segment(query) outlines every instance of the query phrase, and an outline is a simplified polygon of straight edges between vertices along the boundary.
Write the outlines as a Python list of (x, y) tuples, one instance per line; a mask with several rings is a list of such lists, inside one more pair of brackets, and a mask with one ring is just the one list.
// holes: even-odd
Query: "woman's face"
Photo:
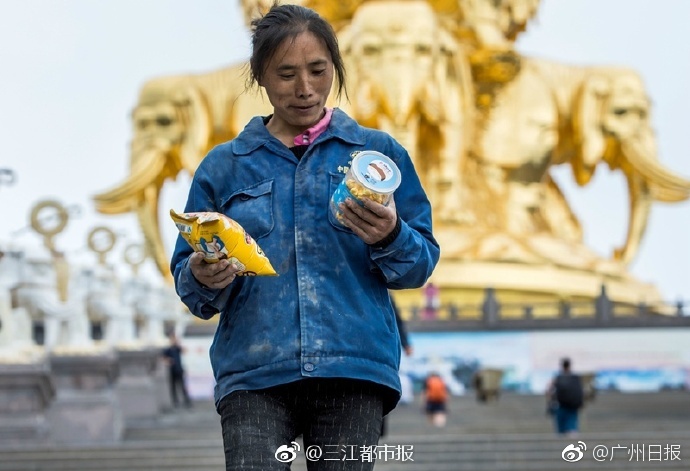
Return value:
[(267, 95), (274, 109), (274, 114), (268, 125), (269, 130), (272, 134), (282, 137), (289, 136), (294, 137), (318, 122), (322, 116), (324, 107), (332, 86), (334, 71), (331, 56), (323, 41), (309, 32), (302, 32), (292, 40), (288, 39), (282, 43), (267, 65), (260, 85), (264, 87)]

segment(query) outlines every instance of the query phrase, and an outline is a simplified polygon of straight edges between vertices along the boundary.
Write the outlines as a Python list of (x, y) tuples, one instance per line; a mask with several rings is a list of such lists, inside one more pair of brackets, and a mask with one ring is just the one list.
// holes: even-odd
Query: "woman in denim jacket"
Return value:
[[(236, 138), (213, 149), (197, 168), (184, 212), (215, 211), (235, 219), (256, 240), (278, 273), (277, 277), (236, 277), (239, 268), (226, 260), (206, 265), (202, 253), (194, 253), (182, 238), (178, 239), (171, 265), (179, 296), (195, 316), (205, 319), (220, 315), (210, 355), (216, 381), (215, 400), (221, 420), (227, 469), (287, 470), (298, 449), (292, 441), (302, 434), (305, 446), (319, 446), (321, 458), (307, 463), (310, 470), (330, 469), (334, 462), (341, 469), (374, 469), (371, 454), (377, 444), (383, 416), (394, 408), (400, 396), (399, 376), (400, 344), (388, 290), (423, 287), (439, 259), (439, 247), (432, 234), (431, 207), (408, 154), (388, 133), (362, 127), (340, 110), (325, 106), (335, 76), (339, 97), (344, 88), (344, 67), (333, 28), (313, 10), (293, 5), (280, 5), (253, 22), (251, 79), (265, 89), (274, 110), (271, 116), (253, 118)], [(363, 207), (348, 199), (341, 205), (342, 225), (329, 210), (330, 199), (357, 151), (374, 150), (391, 157), (402, 173), (402, 182), (387, 207), (365, 198)]]

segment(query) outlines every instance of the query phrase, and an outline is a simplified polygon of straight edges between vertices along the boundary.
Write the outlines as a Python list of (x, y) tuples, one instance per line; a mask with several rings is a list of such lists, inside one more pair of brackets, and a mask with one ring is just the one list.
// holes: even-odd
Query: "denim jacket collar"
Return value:
[[(236, 155), (247, 155), (259, 148), (277, 140), (268, 131), (263, 121), (263, 117), (258, 116), (251, 119), (241, 134), (237, 138), (232, 141), (233, 151)], [(341, 140), (346, 143), (357, 145), (364, 145), (366, 141), (365, 137), (360, 127), (343, 112), (339, 109), (335, 107), (331, 121), (328, 127), (314, 142), (317, 143), (327, 139), (336, 138)]]

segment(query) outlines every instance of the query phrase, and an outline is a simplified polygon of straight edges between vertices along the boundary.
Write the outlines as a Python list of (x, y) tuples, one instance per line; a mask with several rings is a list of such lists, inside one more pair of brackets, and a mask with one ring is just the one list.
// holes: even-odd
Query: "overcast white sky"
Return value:
[[(31, 207), (40, 199), (56, 198), (66, 205), (81, 207), (81, 215), (71, 220), (66, 231), (55, 242), (76, 262), (94, 259), (85, 250), (87, 232), (96, 225), (108, 225), (123, 235), (109, 261), (118, 262), (124, 244), (141, 240), (133, 215), (108, 217), (94, 213), (91, 196), (120, 182), (128, 173), (128, 145), (131, 135), (129, 114), (136, 101), (138, 90), (146, 80), (159, 75), (207, 71), (248, 58), (248, 39), (237, 0), (109, 0), (0, 0), (0, 168), (12, 168), (18, 178), (13, 186), (0, 185), (0, 245), (40, 246), (40, 239), (26, 228)], [(690, 177), (687, 124), (690, 107), (690, 33), (686, 27), (690, 14), (690, 2), (683, 0), (576, 0), (543, 0), (539, 14), (517, 45), (522, 53), (575, 65), (626, 65), (641, 72), (654, 103), (652, 120), (657, 131), (661, 162), (679, 174)], [(690, 202), (671, 205), (655, 204), (640, 253), (630, 269), (639, 279), (655, 283), (667, 300), (690, 299)], [(627, 211), (624, 181), (602, 166), (592, 184), (582, 190), (573, 186), (568, 171), (557, 171), (557, 177), (584, 226), (587, 244), (606, 255), (624, 239)], [(161, 208), (165, 224), (169, 207), (183, 207), (188, 180), (182, 179), (166, 188)], [(176, 232), (171, 222), (165, 241), (171, 245)]]

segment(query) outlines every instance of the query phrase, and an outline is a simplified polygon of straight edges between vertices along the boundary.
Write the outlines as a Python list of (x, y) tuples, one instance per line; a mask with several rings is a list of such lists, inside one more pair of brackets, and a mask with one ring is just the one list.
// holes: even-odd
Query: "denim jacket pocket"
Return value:
[(272, 230), (274, 226), (273, 203), (273, 187), (274, 179), (269, 179), (236, 191), (221, 201), (221, 208), (222, 212), (239, 223), (251, 237), (257, 240), (267, 236)]
[(354, 235), (353, 231), (339, 222), (333, 212), (332, 203), (331, 199), (333, 195), (345, 176), (344, 174), (340, 173), (330, 173), (329, 190), (328, 200), (329, 204), (327, 210), (328, 215), (328, 219), (331, 225), (338, 230), (344, 232)]

